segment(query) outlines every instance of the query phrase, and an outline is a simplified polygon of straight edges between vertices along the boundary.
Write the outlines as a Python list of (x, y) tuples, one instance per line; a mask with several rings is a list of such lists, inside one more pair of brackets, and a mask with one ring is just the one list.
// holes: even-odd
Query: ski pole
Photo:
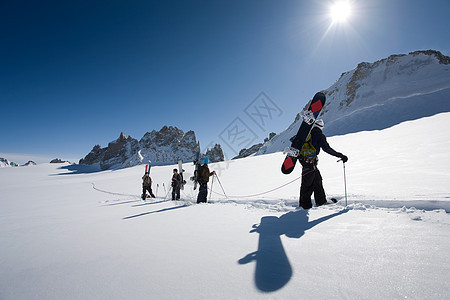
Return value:
[(164, 199), (165, 201), (170, 192), (172, 188), (173, 187), (170, 187)]
[(212, 194), (213, 192), (213, 188), (214, 176), (213, 176), (211, 181), (211, 185), (210, 192), (211, 190), (210, 195), (210, 199), (209, 200), (211, 201)]
[(164, 189), (164, 193), (166, 193), (166, 190), (164, 182), (163, 184), (162, 184)]
[(341, 159), (336, 162), (338, 162), (342, 161), (343, 163), (343, 168), (344, 178), (344, 182), (345, 198), (345, 206), (347, 206), (347, 194), (346, 179), (345, 163), (343, 160), (344, 159)]
[(220, 185), (223, 192), (226, 198), (228, 198), (224, 190), (220, 180), (217, 174), (215, 174), (216, 177), (219, 183), (219, 185)]
[(347, 206), (347, 194), (346, 179), (345, 163), (344, 161), (343, 164), (343, 168), (344, 176), (344, 180), (345, 196), (345, 206)]
[(159, 183), (158, 185), (157, 183), (156, 194), (156, 198), (158, 195)]

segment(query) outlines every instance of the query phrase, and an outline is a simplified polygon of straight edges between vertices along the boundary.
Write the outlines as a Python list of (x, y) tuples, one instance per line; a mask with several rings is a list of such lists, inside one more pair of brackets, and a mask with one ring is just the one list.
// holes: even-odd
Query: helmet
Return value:
[(204, 159), (204, 164), (209, 164), (209, 159), (210, 158), (206, 157)]
[(324, 121), (321, 119), (317, 119), (315, 122), (314, 126), (319, 128), (322, 129), (323, 129), (324, 125)]

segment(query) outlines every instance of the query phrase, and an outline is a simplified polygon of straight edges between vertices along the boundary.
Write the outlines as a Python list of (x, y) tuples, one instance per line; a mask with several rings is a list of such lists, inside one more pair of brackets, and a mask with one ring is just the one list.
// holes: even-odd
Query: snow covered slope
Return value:
[[(407, 55), (393, 55), (388, 58), (372, 63), (361, 63), (353, 70), (342, 74), (340, 80), (324, 91), (327, 96), (327, 102), (321, 117), (325, 122), (324, 133), (329, 136), (351, 133), (368, 130), (380, 130), (403, 122), (450, 111), (450, 58), (434, 50), (413, 52)], [(295, 135), (301, 123), (298, 118), (285, 131), (279, 134), (261, 148), (258, 154), (271, 153), (279, 151), (290, 145), (289, 138)]]
[[(340, 198), (338, 204), (306, 210), (297, 209), (300, 168), (287, 177), (279, 171), (284, 155), (276, 153), (211, 164), (210, 168), (217, 171), (222, 185), (229, 198), (224, 197), (217, 181), (211, 182), (213, 193), (210, 203), (194, 205), (196, 193), (189, 182), (182, 194), (183, 201), (164, 201), (173, 166), (152, 167), (153, 190), (159, 198), (144, 202), (139, 199), (144, 165), (124, 169), (93, 172), (87, 166), (44, 164), (28, 168), (0, 168), (0, 299), (299, 299), (450, 299), (450, 263), (447, 256), (450, 251), (450, 187), (447, 182), (450, 177), (450, 133), (446, 130), (450, 125), (450, 112), (433, 116), (408, 122), (380, 131), (364, 132), (332, 137), (329, 143), (350, 157), (346, 165), (349, 205), (344, 208), (342, 163), (324, 153), (320, 154), (319, 164), (328, 196)], [(193, 171), (193, 165), (185, 164), (187, 178)]]

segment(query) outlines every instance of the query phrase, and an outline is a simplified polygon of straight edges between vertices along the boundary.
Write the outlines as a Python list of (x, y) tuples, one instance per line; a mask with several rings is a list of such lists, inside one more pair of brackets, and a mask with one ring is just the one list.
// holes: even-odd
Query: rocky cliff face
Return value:
[(258, 152), (262, 146), (273, 138), (273, 137), (277, 135), (273, 132), (269, 134), (269, 137), (264, 139), (264, 143), (259, 143), (254, 145), (247, 149), (248, 148), (244, 148), (240, 150), (239, 154), (235, 157), (231, 158), (233, 159), (237, 159), (247, 157), (252, 155)]
[[(0, 156), (0, 168), (7, 167), (17, 167), (20, 165), (16, 163), (11, 161), (11, 163), (8, 159), (2, 158)], [(23, 165), (26, 166), (27, 166), (27, 164)], [(34, 161), (33, 163), (35, 164)], [(29, 162), (31, 162), (30, 160)]]
[(216, 145), (212, 148), (207, 150), (205, 154), (209, 159), (211, 163), (217, 162), (224, 161), (224, 154), (220, 145), (221, 144), (214, 144)]
[(109, 143), (107, 149), (103, 152), (103, 156), (99, 166), (103, 169), (108, 169), (117, 166), (122, 166), (127, 167), (135, 165), (140, 163), (141, 161), (138, 154), (139, 149), (138, 145), (138, 141), (130, 136), (127, 136), (122, 132), (117, 140)]
[(367, 130), (377, 130), (387, 128), (402, 122), (433, 115), (442, 112), (450, 111), (450, 101), (448, 101), (450, 94), (450, 58), (437, 51), (429, 50), (427, 51), (416, 51), (408, 54), (394, 55), (373, 63), (360, 63), (355, 70), (342, 74), (340, 79), (325, 91), (327, 96), (327, 103), (322, 117), (326, 124), (324, 132), (329, 135), (336, 135)]
[(18, 166), (19, 165), (13, 162), (10, 162), (10, 161), (4, 158), (1, 158), (0, 156), (0, 168), (7, 167), (8, 167)]
[(155, 131), (147, 132), (139, 142), (139, 146), (144, 162), (149, 160), (156, 164), (169, 164), (174, 163), (180, 159), (184, 161), (193, 161), (196, 155), (197, 143), (194, 131), (189, 131), (185, 133), (180, 129), (171, 126), (169, 127), (165, 126), (159, 131)]
[(71, 163), (68, 161), (63, 161), (63, 160), (59, 158), (54, 158), (56, 159), (52, 159), (49, 163), (54, 163), (52, 164), (61, 163)]
[[(327, 136), (338, 135), (368, 130), (381, 130), (403, 122), (433, 115), (438, 113), (450, 111), (450, 58), (437, 51), (428, 50), (426, 51), (416, 51), (408, 54), (392, 55), (387, 58), (371, 63), (365, 62), (361, 63), (353, 70), (343, 73), (339, 79), (334, 84), (324, 91), (327, 98), (321, 117), (325, 123), (324, 132)], [(258, 154), (271, 153), (281, 151), (286, 147), (290, 146), (289, 138), (295, 135), (302, 121), (298, 114), (293, 123), (284, 131), (262, 146)]]
[[(154, 130), (145, 134), (139, 141), (122, 133), (118, 139), (108, 144), (107, 148), (102, 148), (97, 144), (86, 157), (80, 160), (79, 164), (85, 164), (89, 165), (98, 164), (101, 169), (121, 168), (128, 167), (151, 161), (153, 165), (159, 165), (174, 164), (180, 159), (185, 162), (194, 160), (196, 156), (197, 146), (197, 142), (195, 134), (192, 130), (185, 133), (180, 129), (171, 126), (169, 127), (165, 126), (159, 131)], [(216, 145), (210, 152), (210, 158), (211, 162), (218, 161), (223, 161), (223, 153), (220, 145)]]

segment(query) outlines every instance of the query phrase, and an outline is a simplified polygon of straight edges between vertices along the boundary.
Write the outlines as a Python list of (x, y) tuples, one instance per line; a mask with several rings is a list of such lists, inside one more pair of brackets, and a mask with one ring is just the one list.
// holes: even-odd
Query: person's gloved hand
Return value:
[(344, 163), (348, 161), (348, 157), (342, 154), (341, 155), (340, 157)]

